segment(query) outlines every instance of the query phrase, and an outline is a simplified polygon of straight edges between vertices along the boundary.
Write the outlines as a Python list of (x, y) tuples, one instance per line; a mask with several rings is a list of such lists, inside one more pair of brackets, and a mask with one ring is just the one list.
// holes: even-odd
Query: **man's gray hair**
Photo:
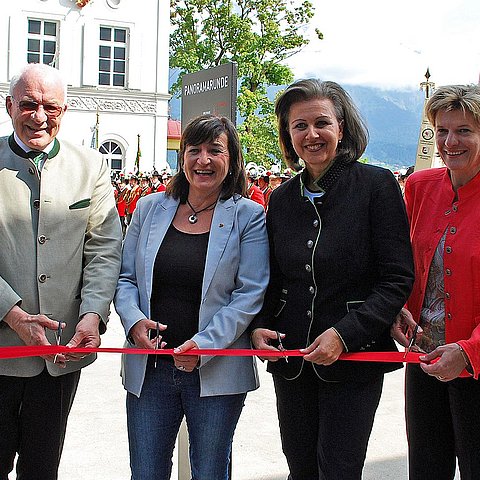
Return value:
[(43, 77), (51, 79), (58, 82), (62, 85), (64, 92), (64, 100), (66, 104), (67, 98), (67, 85), (62, 75), (59, 70), (55, 68), (45, 64), (35, 63), (29, 63), (20, 70), (17, 74), (13, 76), (10, 82), (9, 91), (9, 96), (13, 96), (13, 93), (17, 85), (22, 79), (26, 75), (33, 71), (39, 72)]

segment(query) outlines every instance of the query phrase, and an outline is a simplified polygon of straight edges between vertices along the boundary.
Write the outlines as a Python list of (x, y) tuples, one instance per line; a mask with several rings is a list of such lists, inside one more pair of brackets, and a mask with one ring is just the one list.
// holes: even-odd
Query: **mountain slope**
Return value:
[[(367, 124), (370, 135), (370, 141), (364, 156), (368, 158), (370, 162), (388, 166), (393, 169), (403, 168), (415, 163), (416, 152), (422, 112), (424, 101), (424, 93), (420, 91), (404, 91), (382, 90), (376, 88), (342, 85), (350, 94), (357, 105)], [(176, 119), (181, 119), (181, 100), (173, 97), (170, 101), (170, 117)], [(272, 87), (268, 89), (270, 97), (274, 99), (276, 92), (283, 87)]]
[(424, 101), (424, 95), (422, 91), (386, 91), (374, 88), (350, 86), (345, 86), (358, 106), (368, 125), (370, 136), (370, 141), (365, 154), (370, 160), (393, 166), (405, 167), (415, 163), (416, 152), (422, 112)]

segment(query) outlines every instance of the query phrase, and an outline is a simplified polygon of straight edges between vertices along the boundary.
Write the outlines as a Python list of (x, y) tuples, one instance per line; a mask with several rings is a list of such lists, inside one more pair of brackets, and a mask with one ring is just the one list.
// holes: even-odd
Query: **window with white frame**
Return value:
[(28, 19), (27, 46), (27, 63), (41, 63), (57, 67), (58, 55), (58, 24), (56, 21), (52, 21), (40, 19)]
[(124, 28), (105, 26), (100, 25), (99, 52), (99, 74), (98, 81), (99, 85), (119, 87), (127, 87), (127, 82), (126, 76), (127, 74), (127, 51), (128, 31)]
[(109, 166), (112, 171), (121, 171), (123, 168), (123, 152), (121, 146), (117, 143), (113, 141), (106, 141), (100, 146), (99, 151), (107, 161)]

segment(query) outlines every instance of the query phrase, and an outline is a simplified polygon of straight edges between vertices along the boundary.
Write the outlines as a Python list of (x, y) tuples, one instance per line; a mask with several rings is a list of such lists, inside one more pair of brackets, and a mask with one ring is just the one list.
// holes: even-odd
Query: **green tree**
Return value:
[[(171, 0), (170, 67), (178, 69), (179, 76), (172, 88), (172, 93), (178, 93), (181, 87), (181, 79), (183, 75), (232, 61), (237, 63), (240, 86), (238, 97), (239, 116), (243, 119), (238, 128), (245, 151), (246, 162), (252, 161), (266, 166), (280, 159), (272, 101), (267, 96), (267, 86), (284, 85), (293, 81), (293, 72), (284, 62), (309, 43), (304, 34), (314, 12), (312, 4), (309, 0), (214, 0)], [(316, 28), (317, 38), (322, 39), (324, 35)]]

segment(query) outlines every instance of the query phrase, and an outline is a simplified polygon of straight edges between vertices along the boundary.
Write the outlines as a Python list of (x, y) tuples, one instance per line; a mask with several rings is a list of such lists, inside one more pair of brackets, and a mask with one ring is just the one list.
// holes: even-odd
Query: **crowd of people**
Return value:
[(279, 165), (275, 164), (268, 170), (265, 167), (257, 165), (253, 162), (251, 162), (246, 165), (246, 172), (248, 180), (247, 197), (262, 205), (267, 212), (267, 210), (271, 193), (282, 184), (294, 176), (296, 172), (289, 168), (286, 168), (281, 174)]
[(171, 173), (165, 170), (160, 173), (154, 169), (151, 173), (141, 173), (137, 174), (131, 173), (126, 176), (123, 174), (112, 174), (111, 179), (115, 201), (119, 217), (121, 222), (123, 235), (125, 235), (126, 228), (130, 222), (138, 201), (141, 198), (152, 193), (164, 192), (172, 176)]
[[(227, 480), (234, 433), (248, 392), (259, 387), (255, 357), (233, 355), (235, 349), (262, 349), (274, 383), (282, 447), (289, 467), (288, 480), (360, 480), (385, 374), (402, 367), (402, 362), (343, 362), (343, 352), (396, 352), (398, 343), (419, 354), (406, 369), (406, 418), (410, 480), (453, 480), (457, 459), (462, 480), (480, 479), (480, 418), (475, 410), (480, 400), (480, 124), (480, 86), (441, 86), (429, 99), (425, 110), (435, 130), (438, 151), (446, 167), (412, 172), (403, 190), (390, 170), (358, 162), (368, 143), (368, 130), (353, 100), (338, 83), (313, 79), (297, 80), (278, 96), (275, 107), (281, 150), (289, 171), (281, 175), (244, 162), (237, 130), (229, 119), (205, 114), (190, 121), (182, 134), (178, 172), (169, 179), (155, 172), (112, 181), (102, 155), (56, 138), (66, 109), (66, 85), (55, 68), (31, 63), (12, 79), (6, 105), (13, 124), (13, 134), (0, 140), (0, 347), (62, 344), (68, 347), (98, 347), (107, 323), (112, 299), (125, 331), (126, 349), (142, 348), (146, 354), (122, 355), (122, 380), (127, 393), (126, 410), (132, 480), (170, 480), (175, 439), (183, 417), (189, 430), (192, 480)], [(62, 353), (0, 361), (0, 480), (7, 480), (16, 460), (17, 479), (56, 480), (69, 415), (82, 369), (95, 360), (94, 354)], [(232, 349), (232, 355), (198, 355), (198, 349)], [(148, 355), (164, 347), (173, 348), (172, 355)], [(289, 349), (300, 349), (302, 357), (285, 356)]]
[(404, 195), (405, 187), (406, 182), (409, 176), (413, 173), (415, 169), (415, 165), (412, 165), (405, 169), (401, 169), (400, 171), (394, 173), (400, 186), (402, 193), (402, 195)]
[[(168, 184), (172, 177), (170, 172), (165, 169), (160, 172), (154, 170), (149, 173), (129, 174), (125, 176), (124, 174), (118, 174), (112, 175), (112, 184), (117, 208), (124, 234), (130, 222), (138, 200), (143, 197), (152, 193), (157, 193), (165, 191)], [(273, 190), (286, 181), (294, 176), (292, 169), (286, 168), (282, 174), (278, 165), (273, 165), (270, 170), (266, 170), (264, 166), (259, 166), (252, 162), (246, 165), (246, 175), (248, 180), (247, 193), (247, 197), (260, 204), (267, 210), (270, 196)]]

